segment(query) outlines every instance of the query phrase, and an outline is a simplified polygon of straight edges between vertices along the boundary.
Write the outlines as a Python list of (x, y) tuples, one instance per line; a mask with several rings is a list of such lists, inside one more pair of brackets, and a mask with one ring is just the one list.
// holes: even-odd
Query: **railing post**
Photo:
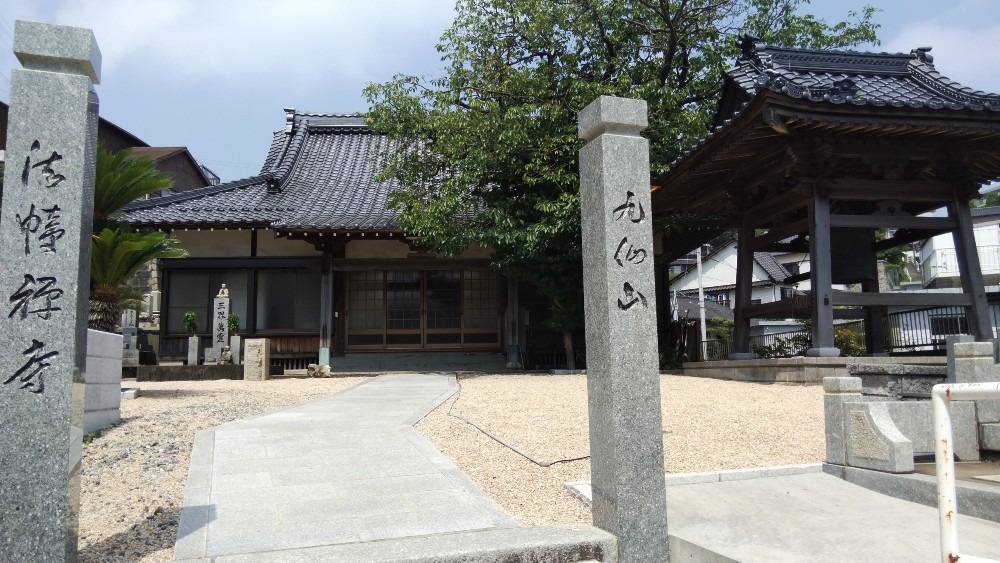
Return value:
[(955, 485), (955, 472), (952, 450), (953, 437), (949, 407), (952, 400), (979, 400), (1000, 398), (1000, 383), (958, 383), (956, 384), (937, 384), (932, 389), (932, 413), (934, 421), (935, 443), (935, 460), (937, 483), (941, 557), (942, 563), (953, 563), (957, 561), (979, 563), (995, 561), (991, 559), (980, 558), (962, 554), (959, 548), (957, 524), (958, 516)]

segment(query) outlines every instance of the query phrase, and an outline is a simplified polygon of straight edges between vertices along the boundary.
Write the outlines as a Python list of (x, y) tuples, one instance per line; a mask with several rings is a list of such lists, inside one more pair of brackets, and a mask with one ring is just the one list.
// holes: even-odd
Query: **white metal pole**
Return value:
[(956, 496), (954, 469), (951, 447), (953, 440), (949, 405), (945, 396), (946, 389), (937, 384), (932, 390), (932, 409), (936, 442), (935, 459), (937, 483), (940, 537), (942, 561), (948, 563), (950, 555), (958, 552)]
[(707, 360), (707, 333), (705, 313), (705, 303), (703, 281), (701, 245), (696, 250), (696, 256), (698, 279), (698, 288), (700, 316), (701, 344), (701, 361)]
[(988, 559), (962, 554), (959, 548), (957, 525), (958, 516), (955, 483), (955, 471), (952, 450), (953, 436), (950, 413), (950, 400), (984, 400), (1000, 398), (1000, 383), (937, 384), (932, 389), (932, 413), (934, 421), (935, 443), (935, 463), (937, 480), (941, 557), (942, 563), (952, 563), (959, 560), (970, 563), (996, 562), (996, 560)]

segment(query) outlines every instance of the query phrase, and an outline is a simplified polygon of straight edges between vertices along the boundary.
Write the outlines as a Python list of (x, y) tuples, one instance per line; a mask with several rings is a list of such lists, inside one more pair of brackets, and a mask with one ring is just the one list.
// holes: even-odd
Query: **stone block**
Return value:
[(242, 340), (240, 335), (234, 335), (229, 337), (233, 364), (237, 365), (241, 363), (242, 359)]
[[(895, 426), (912, 444), (912, 448), (915, 453), (934, 453), (935, 445), (932, 406), (929, 401), (890, 401), (884, 403)], [(954, 453), (962, 461), (975, 461), (979, 459), (979, 450), (976, 433), (976, 420), (974, 404), (970, 401), (954, 401), (949, 405), (952, 423)]]
[(138, 388), (123, 388), (121, 391), (121, 399), (126, 400), (133, 400), (141, 395), (141, 390)]
[(845, 393), (856, 394), (860, 394), (862, 387), (862, 380), (858, 377), (824, 377), (823, 382), (824, 392), (831, 394), (840, 394)]
[(87, 332), (87, 355), (90, 357), (113, 358), (120, 358), (123, 345), (123, 336), (118, 334), (88, 329)]
[(844, 429), (846, 448), (847, 465), (895, 473), (913, 472), (913, 443), (898, 430), (892, 420), (886, 402), (870, 402), (868, 403), (849, 403), (845, 405)]
[(1000, 423), (1000, 400), (980, 400), (975, 402), (977, 410), (977, 418), (980, 423)]
[(806, 351), (806, 357), (818, 357), (822, 358), (835, 357), (840, 357), (840, 349), (833, 347), (826, 348), (824, 347), (816, 347), (810, 348)]
[[(954, 380), (949, 382), (962, 383), (977, 383), (990, 382), (1000, 380), (996, 364), (993, 359), (992, 354), (985, 356), (956, 357), (953, 361), (954, 371), (948, 376), (953, 376)], [(973, 343), (976, 344), (987, 344), (985, 343)]]
[(995, 452), (1000, 452), (1000, 423), (989, 423), (980, 425), (980, 442), (983, 449)]
[(861, 401), (861, 379), (857, 377), (824, 377), (823, 384), (825, 393), (824, 398), (824, 414), (826, 453), (826, 459), (827, 463), (842, 465), (847, 463), (845, 436), (844, 432), (845, 426), (845, 403)]
[(13, 49), (19, 61), (26, 69), (73, 74), (81, 74), (87, 77), (95, 84), (99, 84), (102, 56), (94, 35), (91, 29), (65, 26), (60, 26), (28, 21), (16, 21)]
[(578, 136), (589, 142), (604, 133), (637, 136), (641, 130), (648, 126), (647, 111), (647, 103), (643, 100), (635, 100), (619, 98), (608, 96), (601, 96), (581, 111), (578, 118)]
[(245, 343), (243, 371), (244, 371), (244, 379), (250, 381), (262, 381), (270, 379), (270, 352), (268, 339), (247, 339)]
[(191, 336), (188, 338), (187, 361), (187, 365), (191, 366), (195, 366), (199, 364), (200, 350), (200, 338), (197, 336)]
[(204, 352), (204, 365), (218, 365), (220, 361), (220, 350), (217, 348), (206, 348)]

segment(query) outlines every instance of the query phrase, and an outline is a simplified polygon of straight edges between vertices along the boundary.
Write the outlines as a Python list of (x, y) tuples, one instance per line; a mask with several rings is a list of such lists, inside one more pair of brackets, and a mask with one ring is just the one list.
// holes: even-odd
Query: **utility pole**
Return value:
[(698, 278), (698, 289), (700, 316), (701, 346), (700, 347), (702, 361), (707, 360), (707, 334), (705, 308), (705, 302), (703, 284), (702, 257), (702, 245), (699, 245), (696, 251), (696, 258)]

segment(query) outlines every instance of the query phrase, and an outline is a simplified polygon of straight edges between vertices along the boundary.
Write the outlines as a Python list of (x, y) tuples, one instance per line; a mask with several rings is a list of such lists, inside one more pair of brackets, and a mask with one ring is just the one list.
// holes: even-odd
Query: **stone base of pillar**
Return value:
[(507, 356), (506, 369), (515, 370), (523, 369), (523, 365), (521, 361), (519, 345), (508, 345)]
[(811, 357), (840, 357), (840, 348), (830, 347), (832, 348), (811, 348), (806, 351), (806, 356)]

